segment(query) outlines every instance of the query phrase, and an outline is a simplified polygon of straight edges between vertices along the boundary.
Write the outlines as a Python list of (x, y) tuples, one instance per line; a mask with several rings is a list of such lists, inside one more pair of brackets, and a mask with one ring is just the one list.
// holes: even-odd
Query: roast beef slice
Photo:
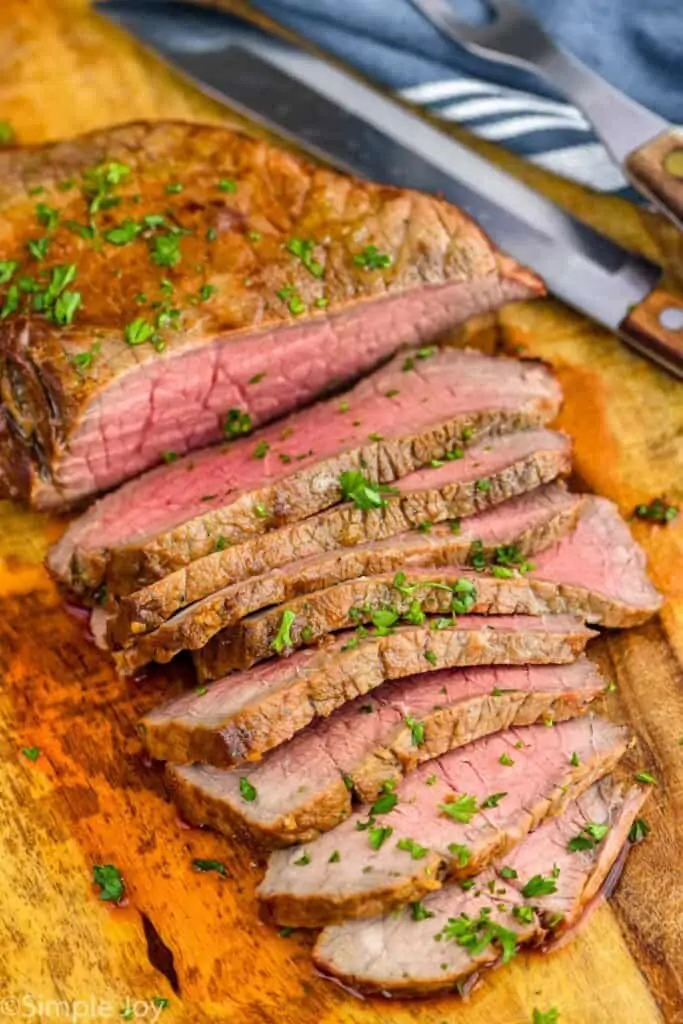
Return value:
[[(616, 507), (605, 499), (590, 498), (576, 530), (551, 549), (539, 555), (528, 572), (521, 553), (506, 548), (497, 552), (503, 563), (483, 572), (464, 572), (457, 568), (435, 570), (422, 568), (347, 581), (250, 615), (220, 632), (226, 658), (223, 668), (244, 668), (270, 655), (284, 615), (293, 616), (289, 633), (292, 648), (319, 641), (325, 635), (360, 622), (373, 622), (378, 615), (396, 616), (398, 620), (416, 621), (425, 613), (446, 615), (463, 606), (474, 614), (573, 614), (588, 622), (610, 627), (634, 626), (647, 620), (663, 603), (647, 576), (643, 552), (632, 538)], [(183, 648), (201, 647), (215, 631), (215, 618), (198, 614), (179, 615)], [(149, 637), (150, 648), (159, 634), (167, 634), (174, 620)], [(166, 654), (152, 648), (155, 660), (166, 661)], [(171, 641), (169, 653), (175, 653), (180, 645), (177, 638)], [(145, 642), (144, 661), (150, 660)], [(477, 551), (476, 561), (482, 561), (481, 553)]]
[(320, 719), (258, 762), (226, 770), (207, 765), (167, 765), (166, 780), (182, 818), (198, 826), (208, 825), (225, 834), (271, 848), (309, 841), (350, 815), (353, 797), (372, 803), (387, 784), (398, 783), (403, 775), (426, 761), (500, 730), (542, 722), (554, 723), (583, 714), (592, 700), (604, 690), (604, 680), (589, 660), (583, 657), (565, 666), (488, 667), (444, 670), (381, 685), (376, 691), (347, 703), (326, 719)]
[[(433, 197), (362, 182), (306, 162), (267, 143), (220, 127), (163, 121), (134, 123), (101, 130), (64, 142), (5, 150), (0, 156), (0, 203), (3, 257), (18, 267), (2, 288), (3, 321), (0, 368), (5, 424), (0, 436), (0, 481), (7, 496), (28, 498), (41, 507), (61, 507), (108, 488), (160, 462), (164, 451), (182, 453), (220, 440), (229, 410), (239, 410), (257, 425), (309, 402), (332, 384), (359, 376), (406, 343), (422, 343), (476, 313), (543, 292), (539, 279), (499, 254), (479, 228), (457, 209)], [(38, 269), (49, 277), (57, 265), (76, 268), (69, 290), (82, 298), (68, 326), (38, 313), (32, 291), (16, 288), (20, 276), (36, 278), (36, 261), (27, 251), (28, 240), (46, 237), (49, 245)], [(142, 318), (151, 331), (133, 345), (125, 328)], [(133, 227), (128, 244), (115, 244), (108, 233)], [(169, 240), (177, 255), (158, 253), (157, 239)], [(381, 259), (363, 259), (373, 245)], [(98, 233), (84, 238), (93, 222)], [(164, 217), (154, 226), (144, 219)]]
[[(630, 829), (648, 793), (639, 787), (625, 792), (605, 778), (567, 805), (561, 816), (549, 818), (510, 853), (476, 878), (475, 885), (465, 891), (456, 885), (446, 887), (404, 910), (370, 920), (349, 921), (323, 929), (314, 948), (314, 962), (321, 972), (342, 981), (357, 991), (398, 996), (418, 996), (461, 990), (482, 968), (506, 962), (518, 946), (545, 944), (563, 935), (590, 910), (591, 901), (601, 889), (626, 843)], [(607, 835), (594, 845), (572, 853), (567, 844), (593, 825), (607, 826)], [(523, 896), (521, 890), (537, 874), (556, 885), (554, 894), (530, 899)], [(560, 872), (553, 878), (554, 867)]]
[(435, 460), (459, 453), (464, 443), (545, 422), (557, 412), (561, 393), (550, 373), (540, 365), (457, 350), (422, 349), (423, 358), (399, 356), (341, 397), (326, 400), (222, 447), (215, 447), (158, 468), (102, 499), (72, 524), (48, 558), (53, 573), (74, 589), (92, 588), (106, 582), (112, 593), (134, 589), (231, 543), (243, 541), (286, 523), (297, 522), (338, 502), (342, 498), (341, 473), (360, 470), (368, 480), (388, 484)]
[(593, 633), (577, 620), (567, 617), (500, 617), (488, 619), (464, 615), (455, 626), (433, 631), (428, 625), (401, 628), (392, 634), (359, 640), (352, 634), (342, 634), (321, 649), (303, 650), (289, 657), (266, 662), (248, 671), (225, 678), (199, 692), (192, 691), (150, 712), (141, 723), (146, 746), (153, 758), (184, 763), (199, 761), (225, 768), (257, 756), (291, 738), (317, 717), (326, 717), (345, 702), (376, 688), (386, 680), (399, 679), (440, 668), (503, 664), (565, 664), (576, 659)]
[(329, 550), (324, 532), (311, 529), (318, 521), (335, 516), (344, 506), (299, 524), (275, 530), (255, 540), (206, 556), (142, 589), (120, 599), (108, 616), (108, 638), (111, 648), (127, 646), (144, 633), (152, 631), (184, 607), (221, 591), (235, 602), (240, 617), (267, 605), (280, 603), (348, 579), (415, 566), (466, 565), (475, 541), (488, 561), (493, 560), (497, 547), (514, 545), (524, 559), (552, 545), (576, 524), (584, 497), (567, 492), (561, 484), (547, 484), (458, 522), (436, 524), (428, 531), (411, 530), (389, 537)]
[[(493, 443), (480, 444), (471, 451), (470, 457), (411, 474), (398, 482), (400, 494), (390, 500), (392, 507), (361, 513), (368, 518), (378, 511), (384, 512), (383, 523), (392, 518), (404, 526), (410, 521), (422, 529), (434, 519), (443, 520), (448, 516), (466, 515), (479, 508), (500, 503), (507, 495), (516, 493), (550, 478), (565, 469), (569, 462), (569, 443), (564, 435), (542, 430), (509, 435)], [(126, 674), (150, 660), (167, 661), (182, 649), (196, 649), (205, 645), (239, 609), (233, 606), (232, 593), (219, 593), (180, 612), (150, 634), (143, 634), (136, 645), (115, 658), (120, 671)], [(350, 516), (361, 510), (340, 506), (335, 522), (339, 523), (346, 510)], [(231, 633), (221, 648), (238, 653)], [(301, 527), (317, 531), (325, 527), (307, 520)], [(248, 664), (235, 660), (230, 668)]]
[(627, 731), (604, 720), (587, 717), (568, 721), (551, 728), (540, 725), (498, 733), (421, 766), (398, 785), (313, 842), (273, 852), (257, 895), (274, 919), (282, 925), (315, 927), (352, 918), (371, 917), (420, 898), (442, 886), (444, 880), (474, 876), (493, 860), (506, 854), (549, 814), (558, 813), (571, 800), (612, 769), (628, 747)]

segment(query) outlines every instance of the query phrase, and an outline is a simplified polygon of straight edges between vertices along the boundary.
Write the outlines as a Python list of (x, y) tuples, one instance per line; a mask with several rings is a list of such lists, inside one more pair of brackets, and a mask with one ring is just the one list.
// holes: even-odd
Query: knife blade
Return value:
[(207, 93), (344, 171), (403, 188), (413, 188), (440, 195), (472, 215), (500, 247), (538, 272), (556, 296), (623, 337), (630, 345), (683, 379), (683, 300), (656, 287), (661, 269), (612, 242), (427, 122), (424, 118), (344, 70), (227, 13), (164, 0), (107, 0), (96, 8), (143, 42)]

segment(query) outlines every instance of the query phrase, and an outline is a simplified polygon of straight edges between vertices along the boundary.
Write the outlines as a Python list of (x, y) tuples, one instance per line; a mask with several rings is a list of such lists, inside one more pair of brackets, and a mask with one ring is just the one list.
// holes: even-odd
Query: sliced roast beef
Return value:
[(193, 824), (205, 825), (270, 848), (308, 841), (339, 823), (351, 813), (353, 796), (372, 803), (388, 783), (397, 783), (403, 774), (428, 760), (494, 732), (516, 726), (562, 721), (582, 714), (592, 700), (604, 691), (604, 682), (591, 662), (584, 657), (565, 666), (488, 667), (439, 671), (384, 684), (371, 694), (356, 698), (326, 718), (317, 721), (257, 763), (226, 771), (209, 765), (168, 765), (165, 777), (182, 817)]
[[(495, 442), (484, 442), (472, 448), (469, 457), (410, 474), (397, 483), (397, 494), (380, 510), (367, 511), (340, 505), (333, 522), (338, 523), (360, 511), (363, 518), (378, 517), (373, 513), (380, 511), (382, 525), (392, 519), (404, 526), (411, 521), (421, 530), (435, 519), (469, 514), (484, 506), (501, 502), (508, 494), (523, 490), (555, 475), (569, 465), (569, 443), (565, 435), (542, 430), (508, 435)], [(129, 673), (150, 660), (167, 661), (182, 649), (196, 649), (205, 645), (209, 639), (221, 630), (227, 616), (237, 613), (238, 609), (231, 610), (231, 594), (219, 593), (181, 611), (151, 633), (142, 635), (137, 643), (115, 658), (121, 673)], [(325, 531), (325, 526), (306, 519), (301, 525), (310, 532)], [(232, 633), (220, 647), (233, 647)], [(240, 666), (237, 660), (231, 667)]]
[[(359, 383), (342, 398), (328, 399), (224, 447), (216, 447), (171, 463), (130, 483), (106, 497), (73, 524), (51, 554), (49, 564), (57, 576), (71, 585), (99, 585), (104, 579), (115, 592), (135, 589), (229, 543), (241, 541), (279, 525), (299, 521), (340, 501), (344, 491), (341, 474), (356, 470), (366, 480), (388, 484), (435, 460), (460, 455), (463, 444), (547, 421), (559, 408), (560, 391), (552, 376), (543, 366), (453, 349), (421, 350), (426, 359), (411, 355), (413, 369), (405, 370), (407, 357), (403, 354)], [(381, 498), (375, 489), (374, 494), (374, 506)]]
[(628, 745), (627, 731), (604, 720), (582, 717), (548, 728), (540, 724), (498, 733), (421, 766), (395, 787), (386, 787), (380, 798), (313, 842), (272, 853), (258, 896), (275, 920), (283, 925), (314, 927), (351, 918), (373, 917), (439, 889), (445, 880), (476, 875), (492, 860), (504, 855), (549, 814), (556, 813), (615, 766)]
[[(67, 142), (7, 150), (0, 154), (0, 206), (6, 267), (0, 304), (4, 305), (0, 366), (4, 427), (0, 432), (0, 482), (6, 495), (26, 497), (41, 507), (59, 507), (107, 488), (161, 461), (163, 452), (183, 452), (218, 441), (227, 425), (261, 423), (310, 401), (333, 383), (359, 376), (405, 343), (421, 343), (476, 313), (543, 292), (539, 279), (500, 254), (473, 222), (455, 208), (432, 197), (366, 183), (312, 165), (265, 142), (219, 127), (173, 122), (137, 123), (101, 130)], [(42, 242), (38, 275), (35, 254), (27, 255), (27, 241)]]
[(326, 717), (347, 701), (378, 687), (385, 680), (398, 679), (439, 668), (499, 664), (560, 664), (574, 661), (593, 634), (579, 621), (569, 617), (529, 618), (524, 616), (487, 618), (462, 616), (456, 625), (434, 630), (427, 626), (400, 628), (392, 634), (359, 639), (355, 634), (342, 634), (321, 648), (310, 648), (288, 657), (269, 661), (247, 671), (227, 677), (198, 692), (190, 692), (155, 709), (142, 719), (146, 747), (153, 758), (184, 763), (203, 761), (224, 768), (259, 755), (287, 740), (317, 717)]
[[(448, 615), (455, 608), (477, 614), (573, 614), (589, 622), (611, 627), (640, 625), (661, 606), (661, 598), (647, 577), (644, 556), (613, 504), (601, 498), (590, 498), (575, 531), (536, 559), (530, 568), (517, 549), (505, 547), (496, 556), (505, 563), (480, 572), (451, 568), (438, 570), (419, 568), (404, 572), (357, 578), (295, 599), (244, 618), (221, 632), (221, 643), (226, 653), (223, 669), (241, 669), (269, 656), (285, 615), (291, 619), (289, 638), (293, 649), (359, 622), (419, 621), (425, 613)], [(175, 619), (138, 643), (144, 660), (164, 660), (181, 648), (202, 647), (216, 632), (216, 616), (188, 613), (180, 616), (179, 631), (169, 638)], [(476, 549), (475, 562), (484, 567), (487, 559)], [(170, 646), (167, 653), (162, 647), (170, 638)], [(133, 667), (142, 660), (134, 657)]]
[(523, 559), (552, 546), (575, 526), (583, 503), (583, 496), (567, 492), (562, 485), (548, 484), (460, 521), (436, 524), (428, 530), (412, 530), (385, 538), (377, 529), (375, 539), (363, 543), (354, 530), (352, 547), (334, 548), (347, 542), (348, 533), (337, 536), (331, 522), (348, 511), (346, 505), (302, 523), (271, 532), (258, 539), (206, 556), (142, 589), (120, 599), (108, 621), (108, 643), (113, 649), (129, 645), (142, 634), (154, 630), (181, 608), (218, 593), (225, 609), (233, 608), (235, 620), (266, 606), (280, 603), (348, 579), (416, 566), (466, 565), (473, 551), (472, 544), (486, 561), (494, 560), (497, 547), (513, 547)]
[[(626, 793), (605, 778), (569, 804), (560, 816), (549, 818), (505, 858), (476, 878), (476, 884), (465, 891), (458, 886), (446, 887), (409, 908), (378, 919), (346, 922), (326, 928), (320, 935), (314, 950), (314, 963), (323, 973), (341, 980), (359, 991), (399, 996), (418, 996), (453, 991), (482, 968), (508, 962), (518, 946), (543, 943), (564, 933), (589, 911), (593, 898), (600, 891), (628, 841), (629, 831), (648, 794), (637, 787)], [(525, 896), (524, 889), (531, 891), (553, 888), (552, 894)]]

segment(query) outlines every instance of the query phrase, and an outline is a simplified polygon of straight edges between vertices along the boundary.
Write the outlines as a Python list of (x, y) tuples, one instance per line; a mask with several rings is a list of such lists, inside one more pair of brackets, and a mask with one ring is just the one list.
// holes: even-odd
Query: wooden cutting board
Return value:
[[(84, 639), (82, 625), (65, 611), (40, 565), (48, 543), (59, 534), (60, 524), (6, 505), (0, 507), (0, 1020), (90, 1020), (134, 1019), (245, 1024), (447, 1024), (524, 1024), (536, 1009), (559, 1008), (561, 1024), (648, 1024), (683, 1021), (683, 584), (683, 518), (664, 529), (635, 523), (634, 532), (647, 549), (654, 579), (669, 599), (659, 619), (638, 630), (598, 641), (592, 650), (618, 685), (609, 699), (609, 713), (632, 724), (642, 744), (636, 763), (650, 768), (660, 782), (647, 808), (653, 835), (633, 852), (614, 899), (600, 907), (573, 945), (547, 956), (520, 955), (510, 967), (490, 977), (464, 1006), (456, 997), (410, 1003), (358, 999), (313, 974), (305, 936), (282, 937), (258, 921), (254, 897), (255, 871), (248, 852), (212, 834), (182, 828), (165, 800), (158, 775), (141, 757), (134, 721), (179, 681), (167, 671), (138, 684), (118, 682), (103, 656)], [(507, 309), (470, 327), (465, 336), (491, 349), (521, 350), (552, 362), (566, 391), (561, 425), (575, 437), (577, 484), (613, 498), (627, 515), (636, 503), (666, 492), (672, 500), (683, 500), (683, 388), (624, 349), (614, 338), (552, 300)], [(0, 118), (12, 122), (22, 143), (54, 139), (128, 119), (172, 117), (238, 123), (89, 10), (85, 0), (5, 0), (0, 7)], [(615, 199), (598, 197), (478, 142), (475, 146), (628, 246), (683, 269), (682, 239), (660, 220)], [(128, 905), (118, 909), (100, 901), (90, 879), (94, 863), (118, 864), (126, 880)], [(194, 857), (218, 859), (226, 864), (227, 878), (193, 871)], [(21, 753), (34, 745), (42, 751), (35, 763)], [(151, 1002), (154, 997), (170, 1000), (164, 1011)]]

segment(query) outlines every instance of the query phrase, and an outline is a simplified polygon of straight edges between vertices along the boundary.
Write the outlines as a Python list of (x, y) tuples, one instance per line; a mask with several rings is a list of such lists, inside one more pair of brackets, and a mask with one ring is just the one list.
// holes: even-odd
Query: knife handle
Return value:
[(645, 299), (631, 309), (619, 326), (619, 331), (625, 341), (648, 357), (663, 366), (683, 381), (683, 297), (658, 286)]
[(626, 158), (625, 167), (635, 186), (646, 193), (671, 216), (679, 228), (683, 229), (683, 132), (675, 128), (663, 133), (633, 152)]

